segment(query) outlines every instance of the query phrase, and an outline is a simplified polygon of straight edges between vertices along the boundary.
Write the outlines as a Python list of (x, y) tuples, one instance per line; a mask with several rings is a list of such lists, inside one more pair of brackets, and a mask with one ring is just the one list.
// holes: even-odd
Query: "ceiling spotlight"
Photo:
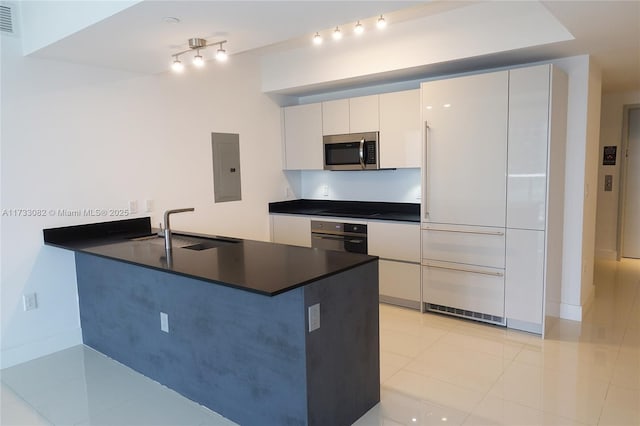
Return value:
[(315, 45), (319, 45), (323, 43), (322, 42), (323, 40), (321, 35), (320, 35), (317, 31), (313, 37), (313, 42)]
[(387, 23), (383, 15), (380, 15), (380, 16), (377, 21), (377, 25), (376, 23), (378, 29), (384, 29), (387, 25)]
[(177, 56), (176, 56), (174, 61), (173, 62), (171, 67), (174, 72), (181, 72), (184, 70), (184, 66)]
[(202, 56), (200, 55), (199, 50), (198, 50), (196, 55), (194, 57), (192, 63), (193, 61), (194, 66), (198, 67), (199, 68), (203, 67), (205, 64), (205, 62)]
[(340, 40), (342, 37), (342, 33), (339, 27), (338, 28), (337, 25), (332, 34), (333, 39), (336, 40)]
[(219, 47), (216, 52), (216, 60), (224, 62), (225, 61), (228, 59), (228, 56), (226, 51), (222, 46), (224, 42), (220, 42), (219, 45)]
[(364, 31), (364, 27), (360, 22), (359, 20), (358, 20), (354, 28), (354, 32), (358, 35), (362, 34)]

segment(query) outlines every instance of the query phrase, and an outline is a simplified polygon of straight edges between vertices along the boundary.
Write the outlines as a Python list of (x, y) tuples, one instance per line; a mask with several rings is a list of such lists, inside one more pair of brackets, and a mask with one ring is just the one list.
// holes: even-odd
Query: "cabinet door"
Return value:
[(420, 263), (420, 224), (411, 224), (386, 222), (368, 222), (368, 253), (386, 259), (399, 260)]
[(412, 90), (382, 94), (379, 96), (380, 124), (380, 159), (382, 168), (418, 168), (422, 166), (421, 155), (421, 134), (422, 128), (420, 116), (420, 90)]
[(382, 301), (399, 304), (416, 309), (420, 309), (420, 265), (402, 262), (379, 260), (379, 291)]
[(509, 71), (509, 109), (507, 199), (507, 227), (513, 228), (545, 230), (547, 187), (547, 161), (549, 125), (550, 64), (533, 67), (517, 69)]
[(299, 216), (271, 215), (271, 240), (276, 243), (294, 245), (306, 247), (311, 247), (310, 222), (310, 218)]
[(508, 320), (523, 321), (532, 324), (542, 324), (543, 307), (544, 269), (545, 250), (544, 231), (511, 229), (507, 229), (506, 238), (505, 301), (505, 314)]
[(424, 176), (423, 219), (428, 222), (505, 227), (506, 192), (508, 71), (498, 72), (422, 83), (423, 117), (429, 127), (426, 131), (425, 146), (426, 163)]
[(338, 100), (322, 102), (322, 134), (327, 135), (344, 134), (349, 133), (349, 99), (341, 99)]
[(285, 161), (284, 168), (287, 170), (293, 170), (314, 169), (319, 170), (323, 169), (322, 117), (321, 107), (320, 104), (309, 104), (294, 106), (284, 108), (284, 139)]
[(353, 133), (377, 131), (379, 130), (379, 95), (370, 95), (372, 96), (367, 96), (352, 98), (349, 99), (349, 132)]

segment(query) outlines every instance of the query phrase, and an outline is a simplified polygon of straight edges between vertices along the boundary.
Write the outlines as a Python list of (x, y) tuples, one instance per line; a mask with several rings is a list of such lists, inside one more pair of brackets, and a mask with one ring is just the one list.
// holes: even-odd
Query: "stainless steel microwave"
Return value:
[(323, 136), (324, 160), (324, 170), (376, 170), (380, 168), (379, 155), (379, 132), (366, 132), (362, 133), (357, 133)]

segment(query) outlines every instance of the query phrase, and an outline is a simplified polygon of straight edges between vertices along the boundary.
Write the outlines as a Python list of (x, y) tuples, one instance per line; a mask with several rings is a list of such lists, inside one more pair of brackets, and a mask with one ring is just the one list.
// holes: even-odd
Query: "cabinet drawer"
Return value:
[(498, 318), (488, 318), (493, 322), (504, 323), (504, 271), (500, 269), (479, 267), (443, 262), (423, 262), (422, 271), (423, 299), (425, 303), (438, 305), (453, 308), (462, 312), (449, 312), (460, 316), (473, 317), (482, 320), (488, 320), (473, 314), (487, 314)]
[(472, 265), (479, 265), (497, 268), (505, 268), (505, 233), (504, 228), (492, 228), (480, 227), (424, 224), (422, 228), (422, 258), (431, 260), (460, 263)]
[(378, 256), (384, 259), (397, 260), (420, 263), (420, 224), (412, 224), (370, 221), (368, 224), (368, 254)]

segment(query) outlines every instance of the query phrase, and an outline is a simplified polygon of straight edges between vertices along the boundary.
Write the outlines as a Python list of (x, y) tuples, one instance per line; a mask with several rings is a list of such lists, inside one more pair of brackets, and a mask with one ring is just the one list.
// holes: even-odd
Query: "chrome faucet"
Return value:
[(178, 209), (168, 210), (164, 212), (164, 232), (165, 248), (168, 253), (172, 250), (172, 240), (170, 224), (170, 215), (172, 214), (186, 212), (192, 212), (196, 209), (192, 208), (184, 208), (182, 209)]

